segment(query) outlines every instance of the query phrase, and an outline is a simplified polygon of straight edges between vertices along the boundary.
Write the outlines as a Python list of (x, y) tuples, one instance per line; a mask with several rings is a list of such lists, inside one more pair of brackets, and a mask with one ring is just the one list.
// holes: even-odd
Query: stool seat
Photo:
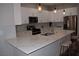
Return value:
[(68, 42), (65, 42), (61, 45), (64, 46), (68, 46), (73, 42), (69, 41), (66, 41)]
[(74, 39), (78, 39), (79, 37), (79, 36), (73, 36), (70, 38)]
[(62, 44), (60, 50), (60, 55), (64, 52), (66, 51), (65, 46), (68, 50), (69, 46), (73, 43), (71, 41), (67, 41), (63, 43)]

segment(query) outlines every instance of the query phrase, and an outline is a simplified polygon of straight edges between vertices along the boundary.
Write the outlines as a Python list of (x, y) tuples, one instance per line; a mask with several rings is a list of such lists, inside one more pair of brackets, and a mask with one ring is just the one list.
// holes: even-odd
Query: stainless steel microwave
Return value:
[(34, 17), (30, 16), (29, 19), (29, 23), (38, 23), (38, 17)]

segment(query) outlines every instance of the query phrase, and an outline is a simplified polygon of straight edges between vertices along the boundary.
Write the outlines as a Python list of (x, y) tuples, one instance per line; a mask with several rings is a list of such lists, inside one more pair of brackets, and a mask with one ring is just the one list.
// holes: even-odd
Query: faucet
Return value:
[(51, 22), (50, 25), (50, 29), (53, 34), (54, 34), (54, 23)]

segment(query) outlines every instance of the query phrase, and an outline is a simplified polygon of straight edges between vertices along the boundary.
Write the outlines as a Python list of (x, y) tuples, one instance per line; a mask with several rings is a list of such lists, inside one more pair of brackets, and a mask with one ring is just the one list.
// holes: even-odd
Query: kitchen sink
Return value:
[(46, 36), (53, 35), (55, 33), (45, 33), (43, 34), (40, 35)]

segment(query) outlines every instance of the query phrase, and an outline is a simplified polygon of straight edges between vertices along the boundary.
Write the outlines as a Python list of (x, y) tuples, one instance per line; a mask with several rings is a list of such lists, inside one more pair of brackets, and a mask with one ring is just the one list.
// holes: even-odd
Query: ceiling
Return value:
[[(61, 9), (73, 7), (78, 7), (79, 5), (79, 3), (41, 3), (41, 4), (45, 10), (50, 10), (48, 11), (54, 10), (55, 6), (57, 9)], [(39, 3), (22, 3), (21, 5), (22, 7), (26, 7), (37, 8), (38, 4)]]

